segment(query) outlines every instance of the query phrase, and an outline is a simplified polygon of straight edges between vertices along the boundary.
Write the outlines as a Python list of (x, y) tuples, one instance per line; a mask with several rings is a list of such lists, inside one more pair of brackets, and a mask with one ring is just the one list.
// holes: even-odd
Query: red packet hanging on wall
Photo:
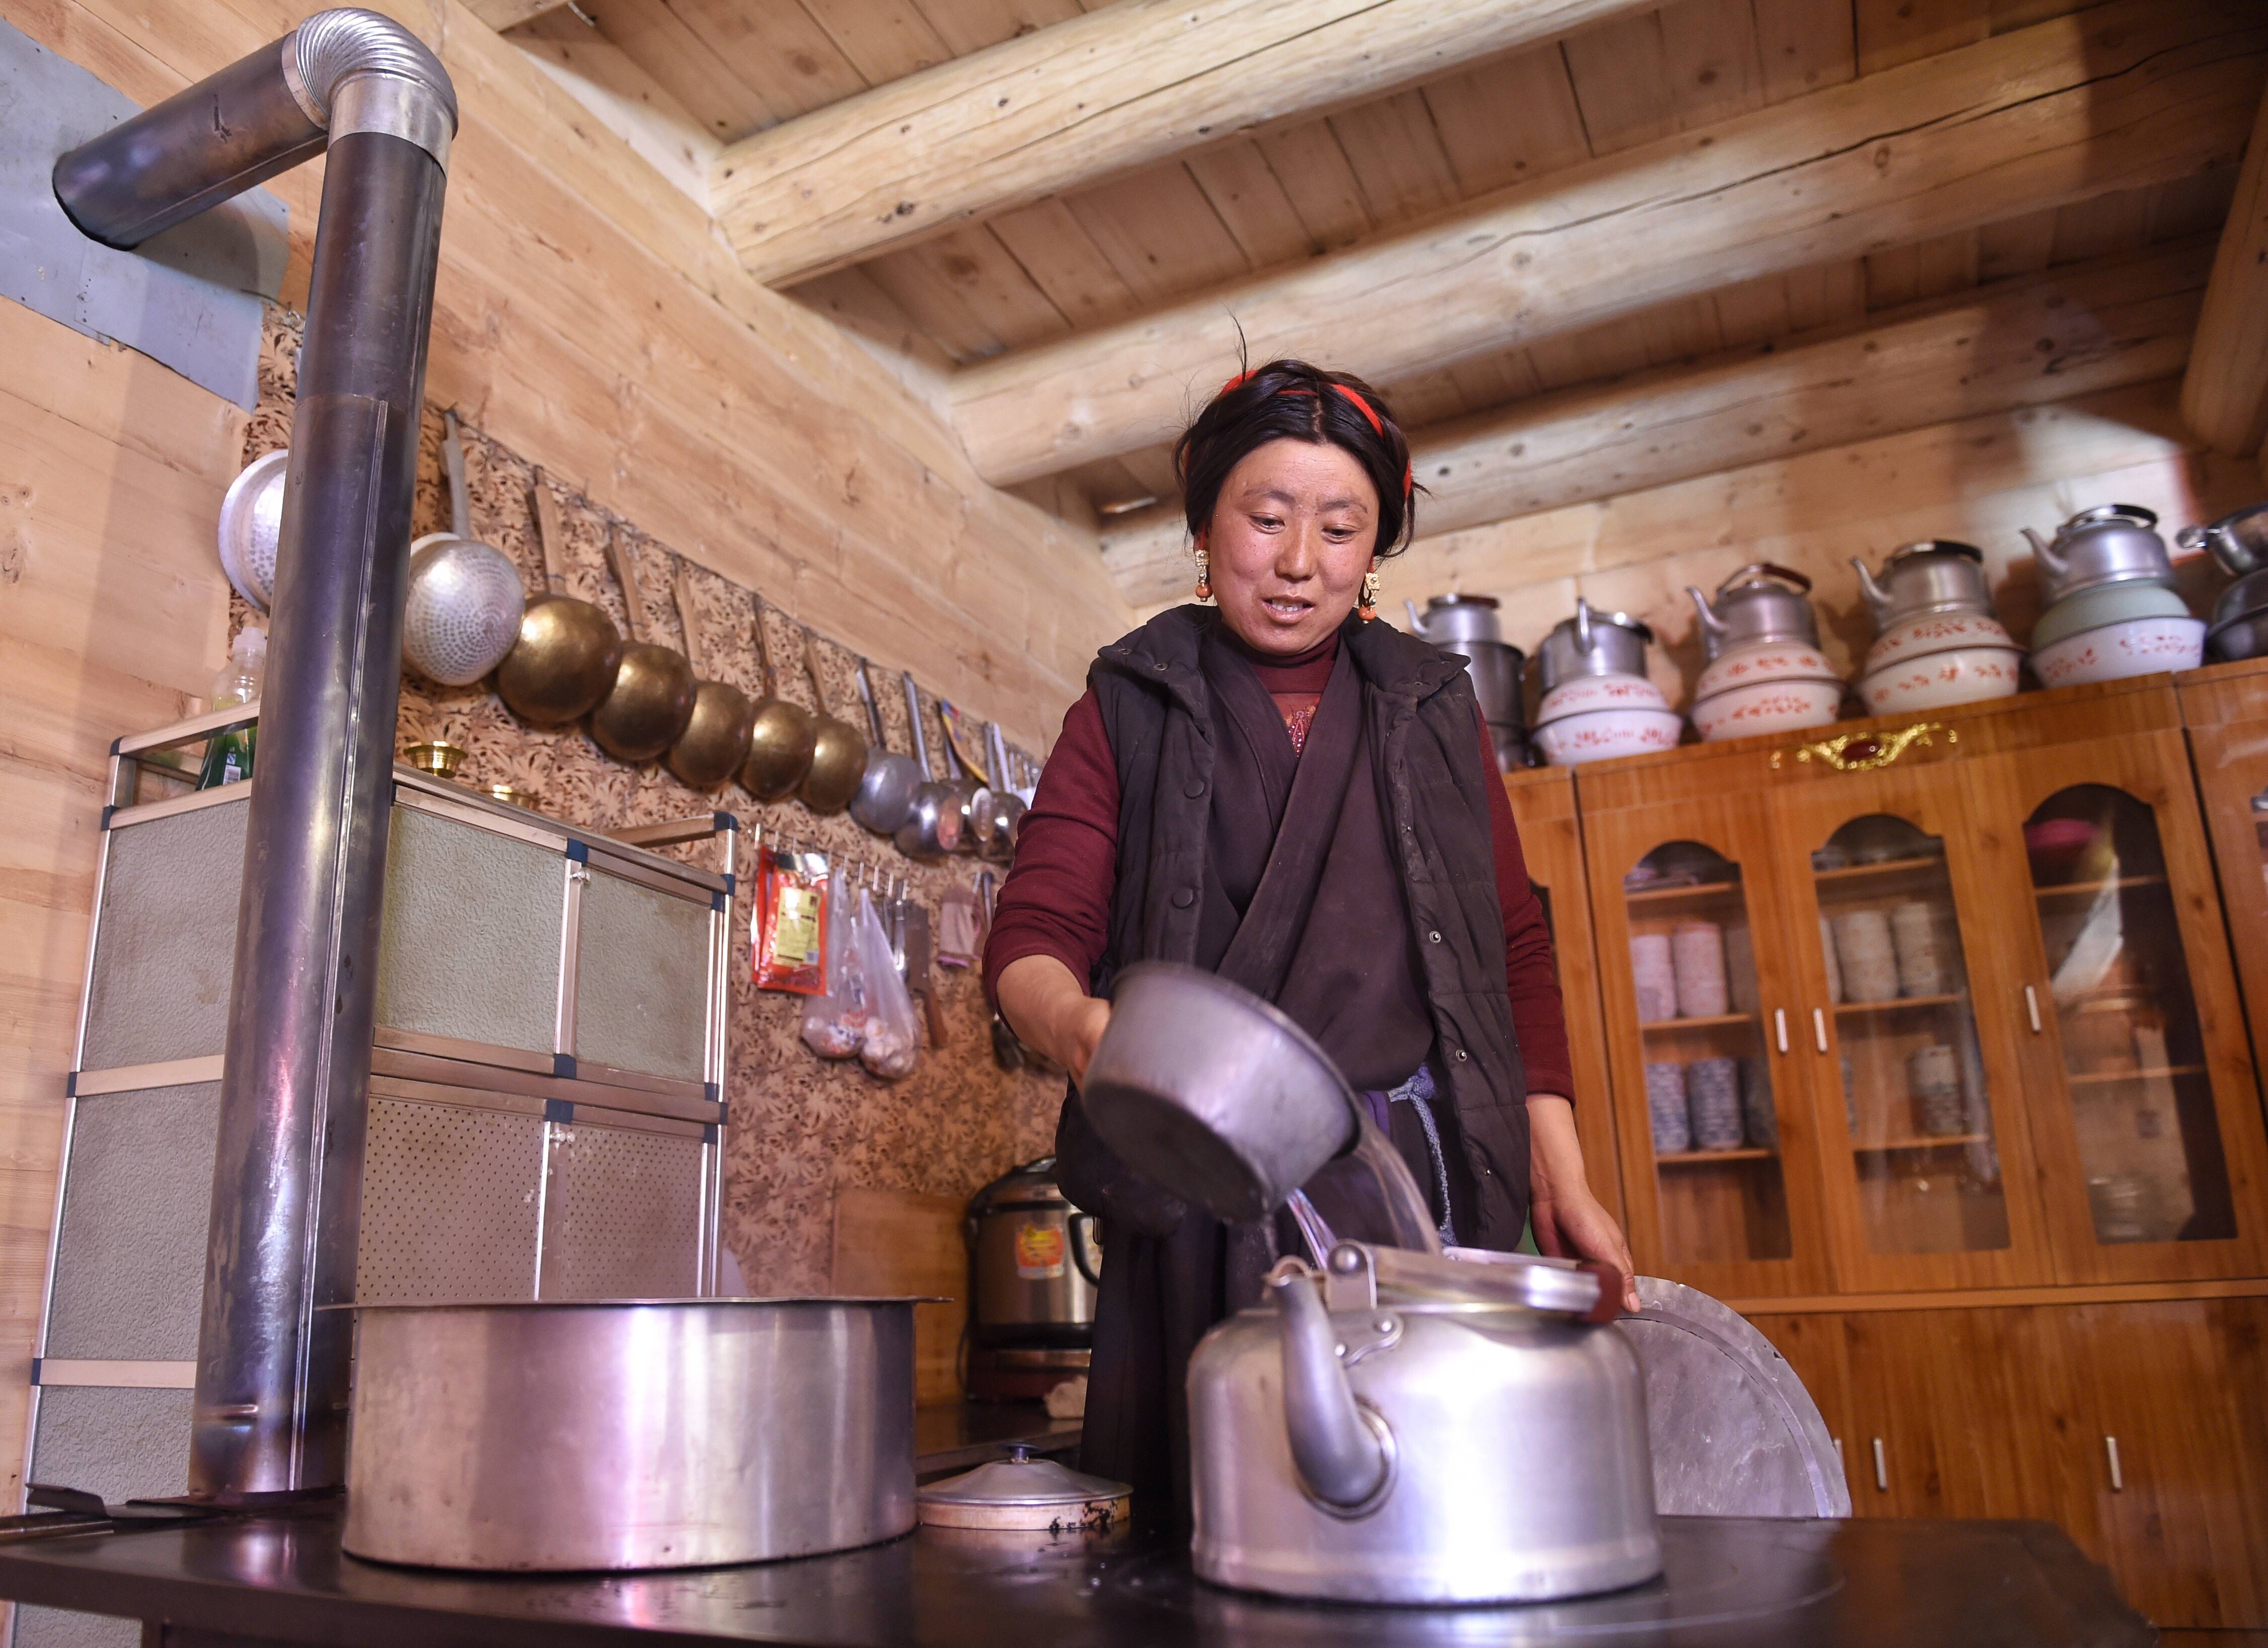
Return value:
[(822, 853), (763, 848), (757, 897), (752, 916), (752, 979), (759, 987), (809, 995), (823, 994), (827, 987), (825, 959), (828, 909), (827, 859)]

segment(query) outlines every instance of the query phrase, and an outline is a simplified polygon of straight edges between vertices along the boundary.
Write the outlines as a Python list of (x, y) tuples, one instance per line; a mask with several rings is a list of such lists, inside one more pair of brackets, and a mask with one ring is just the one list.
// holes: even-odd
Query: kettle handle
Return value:
[(1728, 583), (1752, 573), (1764, 574), (1794, 585), (1801, 593), (1809, 594), (1814, 587), (1813, 580), (1804, 573), (1775, 563), (1762, 562), (1749, 564), (1725, 581)]
[(1099, 1272), (1099, 1262), (1091, 1265), (1087, 1254), (1087, 1246), (1090, 1240), (1100, 1245), (1099, 1239), (1092, 1238), (1086, 1233), (1091, 1229), (1099, 1228), (1100, 1221), (1097, 1216), (1082, 1211), (1074, 1213), (1067, 1222), (1067, 1245), (1073, 1265), (1083, 1280), (1099, 1290), (1101, 1285)]
[(1357, 1404), (1339, 1356), (1337, 1335), (1311, 1271), (1295, 1260), (1283, 1261), (1266, 1277), (1280, 1317), (1284, 1419), (1295, 1469), (1308, 1495), (1342, 1511), (1353, 1510), (1377, 1497), (1387, 1482), (1391, 1461), (1381, 1423), (1369, 1418)]

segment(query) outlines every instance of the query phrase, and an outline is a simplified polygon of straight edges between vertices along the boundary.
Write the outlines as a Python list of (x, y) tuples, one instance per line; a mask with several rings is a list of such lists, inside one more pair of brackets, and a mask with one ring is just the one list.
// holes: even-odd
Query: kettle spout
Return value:
[(2067, 559), (2059, 554), (2033, 529), (2027, 526), (2018, 528), (2031, 547), (2034, 557), (2051, 575), (2060, 577), (2067, 572)]
[(1877, 581), (1861, 558), (1854, 556), (1850, 561), (1855, 570), (1860, 591), (1870, 610), (1880, 618), (1890, 605), (1890, 597)]
[(1412, 634), (1421, 639), (1425, 638), (1425, 624), (1413, 600), (1405, 597), (1404, 604), (1409, 615)]
[(1304, 1267), (1286, 1263), (1268, 1278), (1280, 1314), (1285, 1418), (1292, 1456), (1303, 1486), (1312, 1497), (1337, 1510), (1352, 1510), (1373, 1497), (1386, 1482), (1389, 1462), (1385, 1442), (1357, 1405), (1338, 1354), (1336, 1336), (1312, 1275)]
[(1687, 586), (1687, 592), (1693, 601), (1698, 613), (1700, 622), (1704, 628), (1714, 634), (1722, 634), (1726, 627), (1722, 619), (1714, 612), (1703, 591), (1697, 586)]

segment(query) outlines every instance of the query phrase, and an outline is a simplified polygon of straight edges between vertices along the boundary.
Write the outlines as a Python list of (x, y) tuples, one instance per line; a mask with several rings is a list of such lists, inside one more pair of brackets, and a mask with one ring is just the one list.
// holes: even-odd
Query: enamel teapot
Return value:
[(1860, 558), (1852, 557), (1859, 588), (1879, 631), (1888, 632), (1902, 619), (1924, 613), (1971, 611), (1989, 614), (1992, 609), (1982, 565), (1984, 553), (1974, 545), (1946, 540), (1930, 540), (1902, 545), (1886, 558), (1879, 580)]
[(1641, 1366), (1626, 1340), (1609, 1324), (1619, 1301), (1620, 1282), (1555, 1261), (1490, 1253), (1485, 1262), (1344, 1240), (1329, 1247), (1322, 1271), (1289, 1258), (1270, 1273), (1264, 1302), (1216, 1326), (1198, 1345), (1188, 1373), (1196, 1572), (1216, 1584), (1292, 1597), (1378, 1604), (1437, 1605), (1538, 1601), (1620, 1588), (1654, 1578), (1662, 1569)]

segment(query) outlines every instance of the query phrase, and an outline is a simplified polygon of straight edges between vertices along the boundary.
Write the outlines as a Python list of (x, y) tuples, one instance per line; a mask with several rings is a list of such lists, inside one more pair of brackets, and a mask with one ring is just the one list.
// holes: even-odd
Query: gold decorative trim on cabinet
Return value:
[(1887, 733), (1843, 734), (1771, 754), (1770, 765), (1774, 771), (1782, 767), (1783, 756), (1791, 754), (1799, 764), (1816, 759), (1837, 772), (1872, 771), (1891, 765), (1913, 745), (1933, 745), (1933, 735), (1943, 732), (1948, 745), (1959, 743), (1958, 731), (1942, 723), (1923, 722)]

